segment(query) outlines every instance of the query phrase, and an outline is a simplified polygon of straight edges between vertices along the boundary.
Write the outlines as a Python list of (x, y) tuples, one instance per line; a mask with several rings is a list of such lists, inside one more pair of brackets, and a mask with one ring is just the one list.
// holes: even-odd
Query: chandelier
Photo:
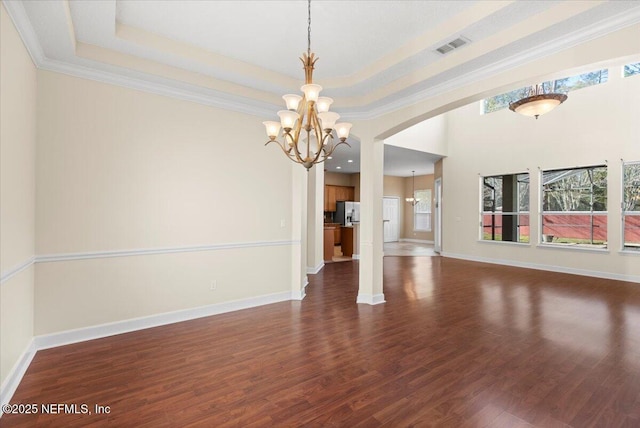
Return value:
[(413, 207), (414, 206), (420, 202), (420, 199), (415, 198), (415, 171), (412, 171), (413, 178), (412, 187), (412, 197), (409, 198), (405, 198), (406, 202), (410, 203)]
[(544, 86), (539, 84), (534, 87), (531, 86), (526, 97), (510, 104), (509, 109), (513, 111), (530, 117), (533, 116), (537, 119), (541, 115), (550, 111), (562, 103), (568, 98), (566, 94), (556, 93), (544, 93)]
[[(346, 143), (352, 124), (348, 123), (336, 123), (340, 115), (328, 110), (334, 99), (319, 96), (322, 86), (313, 83), (312, 76), (315, 63), (318, 59), (311, 51), (311, 0), (308, 0), (308, 48), (301, 58), (305, 72), (305, 84), (300, 88), (304, 95), (288, 94), (283, 96), (287, 110), (277, 111), (281, 121), (263, 121), (269, 141), (264, 146), (275, 141), (287, 156), (291, 160), (302, 165), (308, 170), (315, 164), (326, 161), (338, 146)], [(282, 127), (281, 141), (276, 140)], [(339, 141), (336, 145), (334, 139), (334, 130)]]

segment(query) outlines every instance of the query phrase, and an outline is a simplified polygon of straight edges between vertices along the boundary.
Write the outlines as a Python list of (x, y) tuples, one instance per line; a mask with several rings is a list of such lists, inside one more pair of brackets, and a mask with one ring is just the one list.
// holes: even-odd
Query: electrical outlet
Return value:
[(218, 281), (215, 280), (211, 281), (210, 286), (210, 291), (215, 291), (217, 288), (217, 282)]
[(280, 221), (280, 227), (283, 228), (285, 227), (285, 220), (283, 217)]

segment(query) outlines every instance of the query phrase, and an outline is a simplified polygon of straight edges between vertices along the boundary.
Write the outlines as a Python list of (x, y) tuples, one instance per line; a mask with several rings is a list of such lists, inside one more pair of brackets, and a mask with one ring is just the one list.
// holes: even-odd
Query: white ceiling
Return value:
[[(282, 106), (281, 94), (298, 92), (304, 76), (299, 57), (307, 48), (307, 2), (298, 0), (278, 1), (61, 0), (39, 1), (2, 0), (37, 65), (41, 68), (108, 82), (252, 114), (267, 120), (277, 119), (276, 113)], [(312, 0), (312, 50), (319, 56), (313, 81), (324, 86), (323, 94), (335, 98), (334, 108), (346, 120), (371, 119), (531, 61), (640, 22), (640, 1), (580, 1), (576, 0), (518, 1), (422, 1)], [(460, 36), (466, 37), (471, 43), (446, 55), (435, 52), (436, 48)]]

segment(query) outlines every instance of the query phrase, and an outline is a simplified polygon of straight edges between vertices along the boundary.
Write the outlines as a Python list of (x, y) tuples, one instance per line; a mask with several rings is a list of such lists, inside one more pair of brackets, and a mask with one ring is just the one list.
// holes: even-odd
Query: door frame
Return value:
[(435, 200), (435, 210), (434, 233), (434, 252), (440, 254), (442, 250), (442, 177), (438, 177), (434, 182)]

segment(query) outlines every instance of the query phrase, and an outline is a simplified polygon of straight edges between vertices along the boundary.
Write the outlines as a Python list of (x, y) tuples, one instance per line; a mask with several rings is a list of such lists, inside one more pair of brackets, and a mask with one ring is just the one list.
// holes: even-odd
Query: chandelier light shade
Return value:
[(277, 143), (289, 159), (304, 166), (308, 170), (315, 164), (323, 162), (329, 158), (337, 147), (346, 143), (352, 124), (344, 122), (336, 123), (341, 116), (337, 113), (329, 111), (334, 99), (319, 96), (322, 89), (320, 85), (314, 84), (312, 76), (315, 63), (318, 59), (311, 51), (311, 1), (308, 0), (308, 48), (301, 58), (305, 72), (305, 84), (300, 88), (304, 96), (289, 94), (283, 96), (287, 110), (277, 111), (281, 122), (271, 121), (263, 122), (269, 140), (265, 145), (273, 142)]
[(544, 93), (543, 85), (537, 85), (534, 87), (532, 86), (529, 90), (528, 96), (510, 104), (509, 109), (520, 114), (538, 119), (539, 116), (552, 110), (563, 102), (568, 98), (566, 94), (558, 93)]
[(412, 184), (412, 197), (406, 198), (405, 197), (406, 202), (410, 203), (413, 207), (414, 206), (420, 202), (420, 199), (415, 198), (415, 171), (412, 171), (412, 177), (413, 175)]

